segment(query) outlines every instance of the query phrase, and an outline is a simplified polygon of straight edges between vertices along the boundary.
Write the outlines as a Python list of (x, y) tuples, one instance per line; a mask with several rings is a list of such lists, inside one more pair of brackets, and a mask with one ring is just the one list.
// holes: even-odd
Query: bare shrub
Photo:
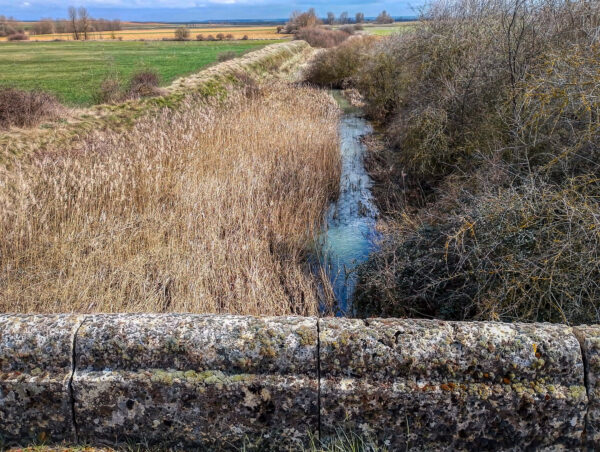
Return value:
[(202, 34), (197, 34), (196, 36), (196, 40), (198, 41), (202, 41), (206, 40), (205, 36)]
[(242, 35), (244, 36), (240, 39), (244, 40), (248, 40), (249, 39), (248, 35)]
[(226, 41), (227, 40), (233, 40), (235, 39), (233, 34), (229, 33), (225, 36)]
[(216, 40), (214, 35), (210, 34), (208, 36), (207, 34), (206, 40), (209, 41), (214, 41)]
[(161, 94), (160, 87), (160, 76), (156, 71), (149, 69), (145, 69), (136, 72), (131, 75), (129, 82), (125, 83), (119, 74), (115, 72), (110, 73), (102, 82), (98, 90), (94, 95), (94, 103), (100, 104), (107, 103), (118, 103), (130, 99), (136, 99), (142, 97), (149, 97)]
[(221, 41), (225, 39), (225, 35), (222, 33), (218, 33), (216, 36), (216, 40), (217, 40)]
[(307, 12), (294, 11), (285, 26), (282, 30), (283, 32), (293, 34), (304, 28), (313, 28), (318, 26), (322, 24), (322, 22), (318, 17), (315, 12), (314, 8), (310, 8)]
[(378, 38), (371, 36), (359, 36), (347, 40), (338, 46), (327, 51), (317, 54), (312, 60), (304, 75), (307, 81), (323, 86), (327, 86), (337, 88), (341, 88), (352, 83), (353, 79), (364, 64), (364, 60), (368, 58), (369, 52), (373, 47)]
[(317, 284), (306, 259), (313, 239), (321, 229), (324, 212), (338, 188), (340, 165), (337, 140), (338, 108), (326, 93), (311, 89), (272, 84), (260, 96), (248, 97), (232, 89), (226, 99), (209, 104), (192, 104), (176, 113), (166, 111), (159, 117), (143, 120), (126, 133), (99, 132), (73, 149), (38, 153), (0, 172), (0, 312), (163, 312), (230, 313), (257, 315), (317, 315), (319, 305)]
[(537, 180), (531, 180), (523, 185), (501, 189), (498, 194), (491, 191), (466, 199), (457, 213), (431, 223), (421, 223), (396, 230), (385, 243), (382, 251), (363, 268), (357, 305), (362, 315), (376, 315), (412, 317), (432, 317), (457, 320), (470, 319), (516, 321), (549, 321), (575, 324), (600, 321), (599, 290), (596, 282), (600, 276), (600, 238), (594, 231), (600, 226), (597, 214), (600, 189), (596, 180), (576, 178), (559, 188)]
[[(351, 80), (365, 98), (369, 114), (384, 124), (389, 147), (373, 164), (382, 185), (396, 188), (380, 205), (389, 205), (387, 222), (390, 233), (382, 249), (363, 268), (358, 294), (364, 314), (565, 322), (575, 323), (600, 321), (596, 289), (600, 247), (595, 234), (598, 191), (600, 129), (598, 87), (600, 6), (597, 2), (537, 1), (439, 2), (430, 8), (422, 25), (412, 33), (385, 39), (378, 43)], [(504, 178), (487, 180), (479, 175), (501, 167)], [(452, 192), (452, 202), (444, 192)]]
[(98, 104), (115, 103), (119, 102), (125, 99), (125, 95), (123, 92), (122, 82), (118, 74), (109, 74), (101, 83), (98, 89), (94, 94), (93, 99), (94, 103)]
[(356, 31), (361, 30), (364, 28), (360, 25), (355, 25), (347, 24), (342, 26), (338, 29), (346, 33), (351, 35), (355, 33)]
[(516, 96), (514, 101), (516, 134), (522, 146), (515, 147), (510, 159), (521, 166), (532, 166), (552, 180), (557, 180), (589, 174), (597, 174), (600, 157), (600, 118), (596, 113), (600, 108), (600, 98), (595, 94), (600, 87), (600, 76), (598, 69), (600, 62), (600, 52), (598, 46), (578, 43), (565, 48), (550, 52), (540, 59), (539, 67), (516, 85)]
[[(574, 30), (573, 21), (567, 18), (581, 15), (584, 29), (594, 30), (594, 12), (567, 2), (546, 3), (501, 1), (492, 3), (482, 1), (465, 3), (440, 3), (430, 10), (422, 27), (415, 32), (385, 39), (360, 71), (356, 85), (366, 98), (370, 115), (391, 124), (389, 135), (393, 143), (405, 152), (433, 145), (438, 150), (448, 146), (447, 151), (435, 153), (440, 156), (439, 162), (431, 161), (426, 165), (420, 165), (411, 154), (403, 154), (414, 163), (406, 162), (413, 170), (422, 169), (416, 176), (436, 180), (456, 170), (456, 162), (470, 164), (474, 152), (488, 151), (505, 144), (523, 124), (519, 104), (525, 80), (539, 70), (546, 53), (568, 48), (588, 33)], [(433, 114), (445, 121), (442, 130), (436, 122), (431, 130), (423, 130), (424, 122), (409, 120)], [(573, 38), (570, 42), (565, 40), (566, 35)]]
[(61, 111), (61, 106), (54, 96), (40, 91), (27, 91), (11, 88), (0, 88), (0, 129), (6, 129), (14, 126), (19, 127), (29, 127), (40, 123), (41, 121), (57, 117)]
[(8, 35), (7, 40), (10, 41), (24, 41), (29, 40), (29, 36), (27, 34), (23, 33), (16, 33)]
[(304, 40), (312, 46), (325, 48), (334, 47), (340, 44), (350, 36), (349, 34), (339, 30), (329, 30), (322, 27), (305, 27), (307, 28), (302, 28), (297, 31), (294, 38), (300, 40)]
[(159, 94), (160, 76), (155, 70), (145, 69), (147, 70), (141, 70), (132, 74), (129, 84), (128, 91), (128, 97), (131, 98), (146, 97)]
[(189, 29), (187, 27), (183, 26), (178, 26), (180, 27), (177, 27), (174, 33), (176, 41), (177, 40), (183, 41), (189, 39), (190, 33)]
[(218, 54), (217, 59), (220, 62), (228, 61), (237, 57), (237, 53), (234, 51), (226, 51)]

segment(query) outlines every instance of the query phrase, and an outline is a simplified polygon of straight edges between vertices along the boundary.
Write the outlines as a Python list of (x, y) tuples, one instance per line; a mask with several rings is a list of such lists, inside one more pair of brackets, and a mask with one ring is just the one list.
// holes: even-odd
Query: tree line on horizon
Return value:
[[(285, 26), (279, 26), (276, 30), (280, 33), (295, 34), (302, 29), (308, 29), (324, 25), (334, 25), (338, 24), (343, 26), (352, 24), (361, 25), (366, 22), (364, 13), (360, 12), (356, 13), (353, 20), (347, 12), (343, 12), (336, 18), (334, 12), (328, 12), (324, 20), (319, 18), (314, 8), (311, 8), (304, 12), (298, 11), (292, 12), (289, 20)], [(387, 24), (394, 23), (393, 17), (383, 10), (372, 23), (381, 24)]]
[(24, 33), (23, 27), (19, 24), (15, 18), (11, 17), (7, 17), (3, 15), (0, 15), (0, 37), (4, 37), (20, 33)]
[[(68, 11), (68, 19), (61, 19), (43, 18), (32, 24), (28, 31), (29, 35), (42, 35), (71, 33), (74, 40), (88, 40), (92, 32), (113, 32), (122, 30), (122, 23), (120, 19), (109, 20), (101, 18), (92, 18), (86, 7), (79, 7), (69, 6)], [(362, 24), (367, 22), (364, 13), (358, 11), (353, 18), (344, 10), (337, 18), (333, 12), (328, 12), (324, 19), (318, 17), (314, 8), (310, 8), (307, 12), (294, 11), (291, 15), (289, 21), (286, 25), (277, 27), (278, 32), (295, 33), (298, 29), (320, 25), (336, 25)], [(0, 37), (28, 39), (25, 28), (13, 17), (6, 17), (0, 14)], [(378, 24), (389, 24), (394, 22), (394, 18), (384, 9), (372, 22)]]
[[(354, 19), (349, 16), (348, 12), (344, 11), (337, 18), (333, 12), (327, 12), (327, 15), (324, 21), (327, 25), (333, 25), (338, 24), (342, 25), (355, 23), (356, 24), (361, 24), (366, 22), (364, 13), (360, 12), (356, 12)], [(393, 23), (394, 21), (393, 17), (384, 9), (375, 19), (373, 22), (379, 24), (384, 24)]]
[[(83, 7), (77, 8), (72, 6), (68, 8), (68, 19), (59, 19), (43, 18), (33, 24), (28, 31), (30, 35), (44, 35), (58, 33), (71, 33), (74, 40), (85, 40), (89, 39), (90, 34), (96, 32), (113, 32), (122, 30), (122, 24), (120, 19), (116, 19), (110, 20), (102, 18), (92, 18), (87, 9)], [(26, 31), (22, 24), (17, 21), (14, 17), (6, 17), (0, 14), (0, 37), (22, 36), (26, 36)]]

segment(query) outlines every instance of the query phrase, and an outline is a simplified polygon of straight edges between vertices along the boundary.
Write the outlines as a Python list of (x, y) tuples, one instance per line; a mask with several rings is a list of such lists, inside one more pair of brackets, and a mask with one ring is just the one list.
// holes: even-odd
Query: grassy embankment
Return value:
[(305, 42), (294, 42), (274, 44), (191, 75), (177, 79), (171, 85), (164, 87), (162, 95), (148, 98), (137, 99), (122, 103), (109, 105), (99, 105), (84, 109), (78, 108), (64, 113), (57, 119), (50, 119), (35, 128), (0, 131), (0, 164), (8, 165), (13, 158), (28, 154), (43, 149), (47, 151), (54, 149), (59, 150), (69, 146), (97, 130), (127, 130), (143, 118), (155, 115), (165, 108), (175, 111), (187, 105), (186, 101), (211, 97), (225, 98), (230, 85), (243, 85), (249, 77), (258, 79), (287, 77), (312, 54), (312, 50)]
[(0, 77), (0, 86), (7, 86), (29, 90), (35, 89), (56, 95), (60, 101), (68, 105), (81, 106), (92, 104), (94, 93), (106, 77), (110, 75), (126, 80), (135, 72), (143, 68), (157, 71), (164, 85), (168, 85), (175, 79), (195, 72), (216, 61), (220, 53), (232, 51), (238, 54), (263, 47), (276, 41), (259, 40), (255, 41), (193, 42), (99, 42), (95, 41), (75, 42), (21, 43), (0, 43), (0, 66), (2, 70)]
[[(295, 88), (271, 78), (267, 88), (254, 81), (270, 67), (280, 68), (290, 57), (289, 48), (285, 59), (277, 47), (225, 63), (174, 84), (163, 98), (176, 97), (177, 106), (138, 118), (128, 130), (97, 130), (67, 146), (40, 146), (33, 152), (10, 158), (0, 173), (0, 312), (211, 312), (264, 315), (317, 314), (317, 284), (306, 263), (307, 253), (319, 229), (328, 200), (335, 194), (339, 176), (339, 155), (337, 139), (338, 106), (326, 93), (308, 88)], [(206, 85), (208, 81), (216, 94), (207, 97)], [(284, 45), (305, 49), (302, 43)], [(128, 103), (137, 106), (148, 99)]]
[(384, 217), (381, 226), (387, 234), (381, 248), (361, 270), (356, 306), (360, 315), (596, 323), (600, 322), (600, 188), (599, 182), (600, 104), (597, 93), (600, 82), (600, 6), (597, 2), (525, 1), (440, 2), (432, 5), (421, 24), (412, 32), (380, 39), (354, 39), (319, 55), (308, 77), (320, 84), (357, 88), (364, 97), (366, 112), (379, 124), (385, 143), (371, 147), (370, 170), (377, 182), (376, 193)]

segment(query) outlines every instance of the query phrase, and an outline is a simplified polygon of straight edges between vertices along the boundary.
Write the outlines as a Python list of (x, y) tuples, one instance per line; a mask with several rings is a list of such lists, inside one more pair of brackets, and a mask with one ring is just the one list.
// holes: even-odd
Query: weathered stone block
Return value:
[(422, 320), (372, 319), (367, 321), (343, 319), (322, 319), (320, 323), (321, 408), (322, 433), (329, 436), (338, 428), (367, 433), (390, 445), (391, 450), (450, 450), (463, 449), (474, 450), (572, 448), (580, 446), (587, 400), (583, 377), (583, 365), (579, 345), (570, 328), (562, 325), (447, 322)]
[(74, 379), (75, 410), (81, 439), (93, 441), (137, 441), (220, 450), (246, 448), (274, 449), (297, 448), (318, 430), (317, 327), (315, 318), (263, 318), (228, 316), (182, 315), (103, 315), (89, 318), (80, 329), (76, 341), (77, 367)]
[(585, 441), (587, 447), (591, 450), (596, 450), (600, 449), (600, 325), (590, 326), (583, 325), (574, 328), (574, 332), (580, 342), (586, 368), (586, 382), (588, 390), (588, 407), (586, 421)]
[(0, 438), (7, 444), (26, 444), (32, 441), (58, 441), (74, 439), (69, 383), (72, 372), (73, 340), (75, 332), (84, 316), (70, 315), (0, 315)]

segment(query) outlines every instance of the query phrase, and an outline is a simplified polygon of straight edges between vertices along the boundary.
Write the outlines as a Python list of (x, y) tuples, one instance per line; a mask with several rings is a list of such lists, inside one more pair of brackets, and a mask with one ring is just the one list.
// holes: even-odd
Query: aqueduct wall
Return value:
[(0, 437), (6, 445), (27, 443), (32, 441), (108, 443), (131, 441), (207, 449), (295, 449), (309, 437), (328, 436), (340, 429), (379, 438), (393, 450), (472, 449), (487, 450), (600, 448), (600, 406), (598, 398), (600, 367), (600, 326), (579, 327), (545, 324), (514, 324), (385, 319), (356, 320), (335, 318), (259, 317), (172, 314), (140, 315), (0, 315)]

